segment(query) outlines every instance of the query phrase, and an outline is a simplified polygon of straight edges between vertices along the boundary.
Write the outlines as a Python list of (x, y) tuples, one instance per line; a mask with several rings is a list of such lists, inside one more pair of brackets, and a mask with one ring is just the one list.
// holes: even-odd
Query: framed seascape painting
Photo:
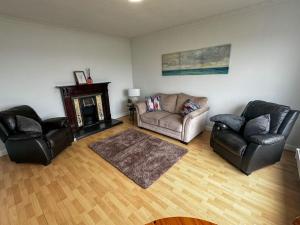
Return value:
[(231, 48), (231, 44), (226, 44), (228, 45), (224, 45), (200, 49), (167, 54), (162, 55), (162, 75), (165, 76), (191, 75), (217, 75), (219, 74), (224, 75), (228, 74), (229, 70), (230, 56)]

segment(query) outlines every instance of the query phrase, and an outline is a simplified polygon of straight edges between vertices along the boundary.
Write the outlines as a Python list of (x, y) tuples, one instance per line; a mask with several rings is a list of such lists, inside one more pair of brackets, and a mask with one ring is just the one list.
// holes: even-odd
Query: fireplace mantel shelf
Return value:
[(89, 87), (97, 85), (107, 85), (111, 83), (112, 82), (98, 82), (100, 83), (86, 84), (78, 85), (74, 84), (66, 85), (59, 85), (55, 87), (60, 89), (63, 88), (72, 88), (76, 87), (74, 88), (78, 87), (82, 88), (83, 87)]

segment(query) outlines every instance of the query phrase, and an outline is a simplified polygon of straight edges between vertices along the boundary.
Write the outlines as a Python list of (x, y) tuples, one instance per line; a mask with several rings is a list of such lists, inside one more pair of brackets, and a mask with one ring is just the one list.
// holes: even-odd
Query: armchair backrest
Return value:
[(296, 110), (290, 110), (289, 112), (282, 123), (278, 131), (278, 134), (284, 135), (286, 139), (289, 135), (293, 127), (299, 116), (300, 112)]
[(3, 142), (5, 142), (9, 135), (17, 132), (16, 129), (17, 126), (16, 121), (16, 116), (19, 115), (27, 117), (35, 120), (40, 123), (43, 121), (41, 119), (37, 114), (30, 106), (22, 105), (23, 106), (19, 106), (0, 112), (0, 137)]
[(244, 111), (241, 115), (245, 117), (246, 121), (248, 121), (259, 116), (267, 114), (270, 114), (271, 119), (270, 124), (270, 133), (273, 134), (277, 134), (279, 131), (279, 129), (284, 130), (281, 126), (283, 122), (289, 113), (290, 111), (290, 107), (273, 103), (257, 100), (249, 102)]

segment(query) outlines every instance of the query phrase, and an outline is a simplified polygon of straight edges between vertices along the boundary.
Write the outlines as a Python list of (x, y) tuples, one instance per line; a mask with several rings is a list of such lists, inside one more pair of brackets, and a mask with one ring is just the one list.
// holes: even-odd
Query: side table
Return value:
[(136, 108), (135, 109), (134, 105), (128, 105), (129, 115), (130, 122), (131, 121), (132, 121), (134, 125), (134, 120)]

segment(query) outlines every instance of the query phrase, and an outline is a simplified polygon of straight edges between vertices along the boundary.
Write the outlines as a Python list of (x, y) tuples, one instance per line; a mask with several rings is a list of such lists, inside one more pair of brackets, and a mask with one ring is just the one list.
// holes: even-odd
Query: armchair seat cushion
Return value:
[(183, 119), (181, 115), (177, 114), (173, 114), (169, 115), (160, 119), (159, 122), (159, 126), (165, 128), (169, 129), (173, 131), (180, 132), (182, 132), (183, 128)]
[(242, 157), (247, 147), (247, 143), (241, 135), (231, 130), (223, 130), (218, 133), (218, 135), (216, 135), (214, 140), (215, 142), (216, 143), (224, 148), (228, 151), (237, 156)]
[(159, 124), (159, 120), (162, 118), (167, 116), (171, 114), (171, 113), (163, 111), (158, 111), (156, 112), (148, 112), (141, 115), (141, 119), (144, 123), (148, 123), (149, 124), (158, 126)]

